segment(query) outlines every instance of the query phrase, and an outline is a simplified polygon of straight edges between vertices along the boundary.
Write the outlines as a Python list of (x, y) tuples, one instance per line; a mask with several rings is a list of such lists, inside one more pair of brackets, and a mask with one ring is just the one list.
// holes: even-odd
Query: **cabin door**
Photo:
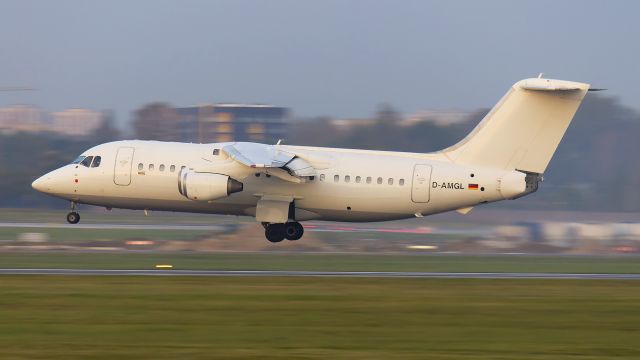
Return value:
[(420, 203), (425, 203), (429, 202), (430, 196), (430, 183), (432, 168), (430, 165), (420, 164), (414, 165), (414, 170), (412, 182), (412, 192), (411, 196), (413, 202)]
[(134, 147), (120, 147), (118, 150), (115, 163), (114, 177), (114, 181), (116, 185), (126, 186), (131, 183), (131, 175), (133, 159)]

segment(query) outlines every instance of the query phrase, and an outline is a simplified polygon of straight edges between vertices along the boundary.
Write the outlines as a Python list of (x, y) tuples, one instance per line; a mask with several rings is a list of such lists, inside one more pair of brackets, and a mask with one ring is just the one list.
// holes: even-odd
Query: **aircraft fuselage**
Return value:
[[(197, 144), (133, 140), (106, 143), (87, 150), (82, 156), (101, 156), (101, 164), (97, 167), (69, 164), (44, 176), (34, 186), (55, 196), (80, 203), (116, 208), (173, 211), (255, 216), (257, 202), (265, 195), (293, 197), (295, 204), (295, 220), (320, 220), (362, 222), (400, 219), (469, 207), (482, 203), (503, 200), (524, 191), (524, 176), (517, 172), (454, 165), (441, 155), (306, 147), (279, 145), (284, 151), (291, 151), (307, 159), (318, 168), (315, 175), (300, 183), (287, 182), (260, 169), (252, 169), (237, 163), (220, 153), (213, 155), (215, 149), (221, 149), (225, 144)], [(245, 185), (242, 191), (214, 201), (193, 201), (181, 195), (178, 188), (180, 170), (184, 167), (202, 172), (223, 173)], [(118, 173), (122, 161), (127, 161), (126, 172)], [(122, 150), (132, 153), (130, 157), (122, 158)], [(508, 175), (514, 184), (503, 184)]]

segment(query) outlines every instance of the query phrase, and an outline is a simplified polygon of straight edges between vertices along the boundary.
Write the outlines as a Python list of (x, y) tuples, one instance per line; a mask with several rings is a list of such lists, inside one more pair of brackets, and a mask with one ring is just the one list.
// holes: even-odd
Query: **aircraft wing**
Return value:
[[(237, 142), (224, 146), (221, 150), (234, 160), (249, 167), (262, 169), (267, 173), (288, 181), (297, 182), (301, 182), (303, 178), (313, 176), (316, 174), (315, 168), (305, 160), (296, 156), (296, 154), (282, 150), (278, 145), (270, 145), (255, 143)], [(282, 171), (286, 172), (283, 175)]]

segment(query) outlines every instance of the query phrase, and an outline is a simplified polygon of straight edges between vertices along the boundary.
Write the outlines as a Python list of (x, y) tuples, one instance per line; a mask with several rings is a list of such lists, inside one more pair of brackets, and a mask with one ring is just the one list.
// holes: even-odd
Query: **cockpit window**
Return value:
[(89, 156), (80, 162), (80, 164), (86, 167), (89, 167), (93, 159), (93, 156)]
[(92, 168), (97, 167), (99, 167), (101, 162), (101, 156), (95, 156), (91, 165)]
[(81, 155), (82, 156), (78, 156), (72, 163), (73, 164), (78, 164), (83, 161), (86, 157)]

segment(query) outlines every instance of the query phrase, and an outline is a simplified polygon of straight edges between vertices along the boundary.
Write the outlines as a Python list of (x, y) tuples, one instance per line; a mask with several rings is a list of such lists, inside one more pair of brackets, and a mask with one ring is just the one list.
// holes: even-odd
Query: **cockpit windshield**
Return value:
[(82, 165), (86, 167), (90, 167), (92, 168), (99, 167), (101, 163), (101, 156), (86, 156), (82, 155), (78, 157), (71, 163), (74, 164), (78, 164)]
[(87, 156), (85, 159), (80, 162), (80, 164), (86, 167), (90, 167), (91, 163), (93, 159), (93, 156)]
[(94, 167), (99, 167), (101, 162), (101, 156), (95, 156), (91, 165), (92, 169)]
[(82, 156), (78, 156), (72, 163), (73, 164), (78, 164), (83, 161), (86, 157), (81, 155)]

